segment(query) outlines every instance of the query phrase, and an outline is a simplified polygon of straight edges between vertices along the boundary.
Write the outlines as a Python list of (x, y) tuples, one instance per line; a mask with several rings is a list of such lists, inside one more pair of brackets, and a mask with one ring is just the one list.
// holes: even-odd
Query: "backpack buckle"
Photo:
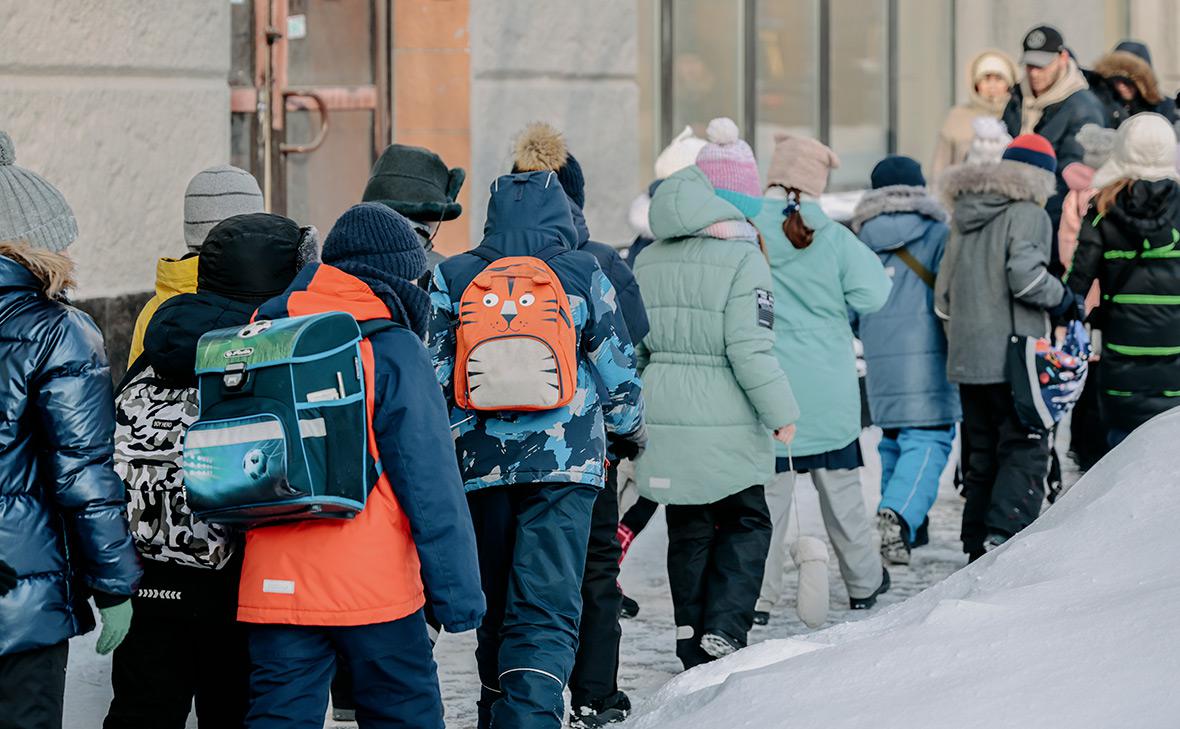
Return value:
[(222, 379), (223, 385), (227, 390), (234, 391), (240, 390), (246, 381), (246, 367), (245, 363), (233, 363), (226, 366)]

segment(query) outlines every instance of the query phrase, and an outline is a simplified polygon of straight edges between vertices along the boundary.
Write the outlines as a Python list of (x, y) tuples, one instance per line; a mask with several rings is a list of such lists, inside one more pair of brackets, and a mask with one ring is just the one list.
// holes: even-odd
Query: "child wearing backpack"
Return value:
[(234, 620), (241, 563), (240, 537), (233, 530), (194, 519), (185, 498), (181, 458), (184, 433), (198, 415), (195, 363), (198, 340), (208, 331), (247, 325), (257, 307), (286, 289), (301, 266), (317, 254), (293, 221), (281, 216), (257, 213), (231, 217), (213, 228), (205, 238), (196, 276), (196, 293), (179, 294), (165, 302), (150, 319), (144, 338), (144, 348), (116, 394), (115, 467), (127, 488), (131, 531), (144, 568), (144, 577), (133, 603), (136, 614), (126, 641), (115, 651), (112, 672), (113, 699), (103, 729), (138, 729), (145, 726), (183, 727), (195, 700), (201, 729), (242, 726), (248, 705), (249, 667), (244, 629)]
[(929, 194), (919, 163), (908, 157), (891, 155), (876, 165), (871, 174), (872, 190), (862, 197), (855, 210), (851, 227), (865, 244), (878, 255), (893, 284), (888, 299), (879, 311), (858, 316), (858, 334), (863, 343), (867, 369), (867, 390), (872, 422), (884, 430), (878, 448), (882, 463), (881, 500), (876, 513), (882, 558), (893, 564), (909, 564), (912, 548), (919, 545), (919, 531), (937, 497), (940, 478), (952, 451), (956, 424), (961, 418), (958, 388), (948, 382), (946, 372), (947, 340), (933, 309), (933, 289), (949, 233), (946, 210)]
[[(238, 603), (238, 619), (248, 624), (252, 698), (246, 725), (254, 729), (322, 726), (334, 664), (342, 660), (351, 671), (359, 726), (443, 727), (441, 696), (423, 609), (428, 591), (434, 614), (449, 633), (475, 629), (486, 608), (476, 572), (475, 540), (453, 452), (445, 405), (422, 341), (431, 307), (427, 294), (414, 284), (425, 272), (425, 251), (407, 220), (379, 203), (363, 203), (345, 212), (325, 240), (321, 263), (304, 267), (285, 293), (260, 307), (255, 322), (239, 336), (292, 328), (295, 323), (283, 319), (333, 312), (352, 314), (363, 336), (347, 371), (322, 372), (328, 382), (362, 379), (367, 424), (358, 453), (374, 467), (360, 470), (360, 462), (327, 460), (327, 484), (367, 471), (370, 484), (362, 509), (350, 518), (311, 518), (248, 530)], [(323, 429), (329, 402), (350, 403), (353, 398), (331, 388), (307, 393), (299, 411), (319, 409), (320, 417), (299, 418), (299, 438), (332, 436)], [(250, 346), (226, 355), (249, 354)]]
[(477, 661), (483, 687), (479, 703), (479, 727), (526, 729), (562, 726), (563, 690), (569, 679), (578, 638), (582, 580), (594, 502), (605, 481), (607, 431), (642, 446), (644, 439), (642, 402), (634, 352), (614, 290), (591, 254), (575, 249), (578, 239), (567, 197), (554, 171), (540, 171), (501, 176), (492, 186), (484, 239), (479, 247), (438, 265), (431, 286), (430, 346), (438, 379), (451, 403), (457, 451), (478, 540), (481, 577), (489, 611), (478, 633)]

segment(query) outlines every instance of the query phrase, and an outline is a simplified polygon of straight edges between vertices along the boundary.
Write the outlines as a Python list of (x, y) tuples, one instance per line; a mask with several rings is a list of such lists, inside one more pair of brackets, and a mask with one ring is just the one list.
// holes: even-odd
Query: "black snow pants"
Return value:
[(1039, 514), (1045, 493), (1045, 480), (1048, 473), (1052, 443), (1049, 435), (1030, 431), (1019, 421), (1010, 387), (1007, 383), (982, 385), (960, 385), (963, 413), (963, 428), (970, 448), (964, 486), (965, 502), (961, 535), (964, 552), (976, 557), (982, 554), (984, 540), (990, 533), (1011, 537), (1032, 523)]
[(666, 507), (669, 543), (667, 565), (677, 631), (676, 651), (686, 670), (713, 659), (699, 647), (702, 635), (720, 631), (744, 646), (753, 622), (753, 614), (762, 584), (764, 568), (771, 541), (772, 525), (762, 485), (755, 485), (711, 504), (697, 505), (670, 505)]
[(65, 640), (53, 646), (0, 656), (0, 729), (61, 729), (62, 725), (68, 644)]
[(618, 586), (619, 566), (621, 551), (617, 536), (618, 521), (617, 466), (611, 462), (607, 472), (606, 487), (598, 494), (593, 508), (585, 569), (582, 584), (582, 610), (578, 649), (569, 683), (572, 705), (576, 707), (589, 705), (593, 701), (612, 697), (617, 691), (617, 676), (619, 664), (619, 647), (622, 633), (619, 621), (619, 613), (622, 595)]

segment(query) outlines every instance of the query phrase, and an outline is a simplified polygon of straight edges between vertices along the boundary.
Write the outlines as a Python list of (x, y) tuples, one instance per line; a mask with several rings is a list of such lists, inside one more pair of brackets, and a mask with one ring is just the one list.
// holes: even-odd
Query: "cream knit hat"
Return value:
[(767, 185), (798, 189), (804, 194), (814, 197), (820, 196), (826, 190), (830, 171), (840, 166), (840, 159), (833, 150), (815, 139), (794, 136), (784, 133), (775, 134), (776, 143), (767, 176)]

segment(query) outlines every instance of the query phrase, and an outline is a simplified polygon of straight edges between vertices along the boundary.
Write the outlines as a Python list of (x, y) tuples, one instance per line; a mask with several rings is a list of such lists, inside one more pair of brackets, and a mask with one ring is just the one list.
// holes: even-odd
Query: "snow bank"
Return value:
[(674, 678), (625, 725), (628, 729), (777, 727), (839, 729), (918, 729), (1027, 727), (1081, 729), (1132, 726), (1142, 729), (1180, 725), (1180, 519), (1180, 407), (1146, 424), (1094, 469), (1017, 539), (926, 591), (869, 619), (808, 635), (806, 641), (790, 639), (763, 643)]

